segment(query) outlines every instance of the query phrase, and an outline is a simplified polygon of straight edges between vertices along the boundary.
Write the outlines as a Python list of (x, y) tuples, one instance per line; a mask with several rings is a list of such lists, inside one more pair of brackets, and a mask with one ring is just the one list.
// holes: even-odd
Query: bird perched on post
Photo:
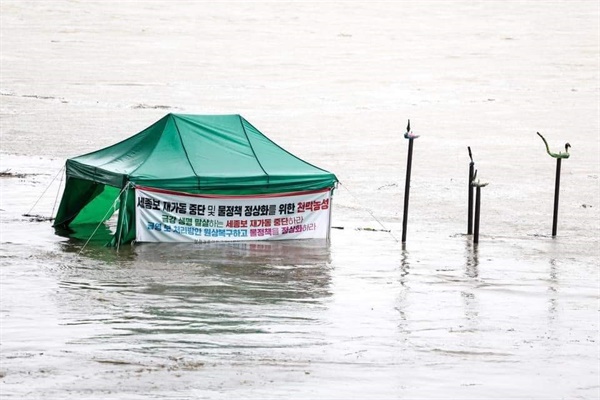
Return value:
[(409, 139), (415, 139), (419, 137), (421, 135), (414, 135), (410, 128), (410, 120), (408, 120), (408, 124), (406, 129), (406, 133), (404, 134), (404, 138)]
[(490, 183), (486, 182), (479, 182), (481, 181), (477, 179), (477, 171), (476, 169), (473, 175), (473, 178), (471, 182), (471, 186), (476, 187), (484, 187), (488, 185)]
[(565, 145), (565, 152), (563, 153), (564, 152), (555, 153), (550, 151), (548, 144), (545, 138), (538, 132), (537, 133), (537, 134), (543, 141), (545, 145), (547, 153), (551, 156), (551, 157), (556, 158), (566, 159), (570, 157), (570, 155), (568, 151), (571, 146), (568, 142)]

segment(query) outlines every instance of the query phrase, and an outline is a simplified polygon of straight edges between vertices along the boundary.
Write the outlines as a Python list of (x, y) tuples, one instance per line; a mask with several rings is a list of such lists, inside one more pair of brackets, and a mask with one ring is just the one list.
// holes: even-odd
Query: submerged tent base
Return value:
[(114, 236), (114, 231), (106, 223), (102, 222), (99, 224), (87, 224), (77, 225), (74, 229), (72, 228), (67, 229), (56, 227), (54, 232), (59, 236), (88, 242), (88, 241), (104, 245), (109, 246)]

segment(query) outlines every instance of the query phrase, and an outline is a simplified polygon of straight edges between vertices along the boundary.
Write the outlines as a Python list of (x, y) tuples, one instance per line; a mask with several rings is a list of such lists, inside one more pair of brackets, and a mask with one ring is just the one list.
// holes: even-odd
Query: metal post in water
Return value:
[(560, 152), (556, 153), (550, 151), (549, 146), (545, 138), (537, 131), (537, 135), (543, 140), (547, 152), (551, 157), (556, 158), (557, 162), (556, 167), (555, 190), (554, 199), (553, 222), (552, 229), (552, 237), (555, 237), (557, 232), (558, 206), (559, 201), (560, 183), (561, 161), (564, 158), (570, 158), (569, 149), (572, 146), (568, 143), (565, 143), (565, 152)]
[(560, 184), (561, 162), (562, 158), (557, 158), (556, 169), (555, 187), (554, 202), (553, 218), (552, 233), (552, 237), (556, 236), (557, 232), (558, 205), (559, 201)]
[(406, 175), (405, 188), (404, 205), (403, 220), (402, 243), (406, 242), (407, 230), (408, 209), (409, 203), (409, 193), (410, 189), (411, 169), (412, 160), (413, 144), (413, 139), (409, 139), (407, 166)]
[(474, 243), (478, 243), (479, 242), (479, 238), (480, 216), (480, 212), (481, 192), (481, 188), (480, 186), (476, 186), (476, 190), (475, 211), (474, 232), (474, 240), (473, 238)]
[(477, 174), (477, 170), (474, 171), (472, 185), (476, 188), (475, 211), (474, 232), (473, 236), (474, 240), (474, 244), (479, 242), (480, 220), (481, 198), (481, 188), (487, 186), (488, 183), (481, 182), (478, 180), (476, 180)]
[(410, 120), (408, 120), (407, 130), (403, 137), (409, 140), (406, 175), (405, 188), (404, 202), (403, 219), (402, 243), (406, 243), (408, 213), (409, 197), (410, 186), (411, 172), (412, 161), (413, 145), (413, 140), (420, 136), (413, 134), (410, 128)]
[(474, 175), (474, 163), (471, 151), (470, 146), (468, 146), (468, 150), (470, 161), (469, 168), (468, 191), (468, 223), (467, 234), (469, 235), (473, 233), (472, 228), (473, 230), (473, 189), (472, 182), (474, 178), (473, 173)]

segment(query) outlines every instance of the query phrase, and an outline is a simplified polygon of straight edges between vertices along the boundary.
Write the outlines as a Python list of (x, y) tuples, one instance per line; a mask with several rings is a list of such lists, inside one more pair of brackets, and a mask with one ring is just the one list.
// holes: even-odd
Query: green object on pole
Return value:
[(548, 144), (545, 138), (538, 132), (537, 133), (537, 134), (543, 141), (545, 145), (547, 153), (552, 157), (561, 159), (563, 158), (565, 159), (570, 157), (570, 155), (568, 151), (571, 146), (568, 142), (566, 143), (565, 144), (565, 152), (560, 152), (556, 153), (550, 151)]

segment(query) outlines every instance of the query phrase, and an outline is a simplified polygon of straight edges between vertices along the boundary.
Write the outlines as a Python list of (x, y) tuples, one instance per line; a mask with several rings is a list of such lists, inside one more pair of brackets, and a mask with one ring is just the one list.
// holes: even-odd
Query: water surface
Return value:
[[(598, 3), (593, 1), (533, 2), (204, 3), (23, 1), (2, 1), (1, 97), (1, 182), (0, 392), (3, 398), (118, 399), (273, 398), (599, 398), (599, 230)], [(342, 182), (334, 197), (333, 226), (331, 241), (125, 246), (116, 251), (102, 246), (103, 242), (56, 236), (49, 223), (23, 214), (50, 216), (55, 208), (65, 159), (115, 143), (147, 127), (168, 112), (240, 114), (289, 151), (336, 174)], [(466, 232), (467, 145), (472, 147), (480, 178), (491, 183), (483, 191), (480, 244), (476, 246)], [(570, 141), (572, 157), (563, 162), (558, 237), (550, 237), (555, 166), (535, 132), (542, 131), (555, 151)], [(401, 137), (408, 118), (420, 138), (415, 142), (407, 244), (400, 244), (407, 142)]]

